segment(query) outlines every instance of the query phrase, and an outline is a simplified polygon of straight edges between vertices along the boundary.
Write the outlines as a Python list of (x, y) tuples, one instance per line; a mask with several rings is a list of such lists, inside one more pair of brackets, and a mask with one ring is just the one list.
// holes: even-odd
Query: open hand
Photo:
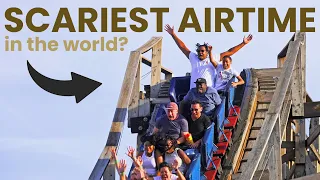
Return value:
[(254, 35), (250, 34), (248, 36), (243, 38), (243, 42), (246, 44), (247, 44), (252, 40), (253, 36)]
[(133, 147), (129, 146), (127, 150), (128, 150), (128, 153), (127, 154), (130, 158), (134, 158), (134, 153), (135, 149)]
[(170, 25), (166, 24), (165, 29), (171, 36), (174, 32), (174, 27), (172, 26), (171, 28)]
[(126, 161), (122, 159), (122, 161), (121, 159), (119, 164), (116, 165), (118, 165), (118, 169), (120, 174), (125, 172), (127, 165), (126, 166)]
[(116, 152), (115, 148), (112, 148), (111, 151), (111, 159), (116, 159), (117, 158), (116, 153)]

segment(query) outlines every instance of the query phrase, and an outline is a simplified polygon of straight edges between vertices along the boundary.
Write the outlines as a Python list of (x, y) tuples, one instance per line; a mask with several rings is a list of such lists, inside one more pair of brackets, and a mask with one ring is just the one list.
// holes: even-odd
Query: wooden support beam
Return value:
[(306, 156), (306, 168), (305, 172), (306, 170), (306, 175), (308, 175), (316, 173), (316, 170), (313, 164), (312, 163), (311, 158), (310, 160), (310, 156)]
[(319, 125), (315, 127), (311, 133), (309, 133), (309, 136), (306, 141), (306, 145), (309, 146), (314, 142), (314, 140), (318, 138), (320, 133), (320, 125)]
[(251, 180), (256, 170), (262, 156), (263, 151), (264, 152), (271, 135), (273, 129), (279, 116), (289, 85), (293, 72), (299, 48), (301, 41), (299, 40), (290, 43), (288, 51), (287, 59), (281, 73), (280, 79), (277, 86), (273, 97), (268, 111), (265, 118), (264, 122), (260, 130), (260, 134), (257, 138), (256, 142), (251, 152), (250, 151), (251, 155), (248, 160), (247, 167), (245, 167), (246, 171), (243, 172), (240, 178), (242, 180)]
[(162, 54), (162, 40), (161, 40), (154, 46), (152, 50), (151, 69), (151, 85), (150, 83), (151, 89), (150, 96), (151, 98), (155, 98), (158, 97), (161, 85), (161, 64), (162, 58), (161, 60)]
[(286, 154), (282, 156), (282, 161), (283, 163), (286, 162), (294, 160), (295, 151), (294, 150), (290, 150), (289, 152), (288, 150)]
[[(139, 60), (139, 64), (138, 66), (136, 75), (134, 81), (134, 86), (132, 90), (130, 104), (129, 102), (128, 113), (128, 120), (133, 117), (138, 117), (139, 105), (140, 88), (141, 76), (140, 78), (141, 72), (141, 59)], [(132, 127), (131, 126), (130, 121), (128, 121), (128, 128)]]
[[(269, 174), (269, 179), (282, 179), (282, 164), (281, 153), (281, 149), (280, 126), (280, 118), (278, 118), (278, 119), (273, 130), (270, 141), (269, 140), (268, 146), (269, 146), (272, 144), (272, 148), (269, 149), (269, 147), (268, 148), (269, 152), (268, 151), (264, 153), (265, 155), (265, 159), (264, 161), (268, 160)], [(270, 153), (271, 153), (270, 156), (268, 156), (269, 154)]]
[[(266, 170), (258, 170), (256, 171), (252, 180), (269, 180), (269, 174), (270, 174), (268, 169), (264, 169)], [(232, 175), (232, 180), (237, 180), (240, 176), (241, 174), (240, 173)]]
[(306, 100), (305, 85), (305, 57), (305, 34), (303, 33), (296, 33), (295, 39), (300, 39), (302, 43), (300, 45), (296, 61), (295, 67), (293, 71), (291, 88), (292, 90), (292, 116), (304, 116), (304, 104)]
[(293, 179), (295, 180), (316, 180), (320, 179), (320, 173), (316, 173), (318, 174), (313, 174), (311, 175), (298, 178)]
[(295, 146), (295, 142), (293, 141), (282, 141), (281, 148), (293, 149)]
[(307, 118), (320, 117), (320, 101), (316, 102), (308, 102), (304, 103), (304, 114), (303, 118)]
[(298, 120), (294, 120), (295, 126), (295, 162), (296, 166), (295, 173), (295, 177), (301, 177), (305, 175), (305, 171), (306, 155), (306, 149), (305, 136), (306, 138), (305, 129), (305, 121), (304, 119), (300, 119)]
[(294, 174), (296, 166), (295, 163), (291, 168), (288, 174), (287, 175), (286, 179), (288, 180), (292, 178)]
[(316, 148), (312, 143), (310, 146), (311, 153), (312, 152), (316, 158), (317, 162), (320, 163), (320, 155)]
[[(316, 118), (311, 118), (309, 132), (313, 132), (315, 128), (316, 129), (320, 124), (320, 118), (318, 117)], [(318, 138), (315, 139), (312, 143), (312, 145), (316, 148), (314, 149), (319, 150), (319, 146), (320, 138), (318, 135)], [(316, 167), (317, 172), (320, 172), (320, 162), (316, 162), (318, 161), (314, 162), (314, 166)], [(316, 159), (316, 157), (312, 154), (310, 154), (312, 160)]]

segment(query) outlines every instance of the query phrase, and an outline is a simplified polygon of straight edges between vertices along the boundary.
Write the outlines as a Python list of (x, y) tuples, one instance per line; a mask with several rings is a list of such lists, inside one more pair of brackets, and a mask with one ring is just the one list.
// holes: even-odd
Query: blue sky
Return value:
[[(314, 0), (306, 1), (291, 0), (289, 6), (287, 2), (272, 0), (261, 2), (257, 2), (253, 0), (208, 2), (190, 1), (177, 2), (167, 1), (148, 1), (144, 0), (128, 1), (89, 1), (80, 0), (76, 3), (71, 1), (61, 1), (13, 0), (10, 2), (6, 1), (1, 3), (0, 10), (1, 14), (0, 21), (1, 27), (8, 23), (4, 17), (5, 9), (12, 7), (19, 7), (25, 15), (27, 11), (34, 7), (43, 7), (50, 13), (50, 17), (35, 16), (34, 23), (50, 22), (48, 31), (37, 33), (32, 32), (24, 26), (23, 31), (16, 33), (9, 33), (2, 27), (0, 33), (1, 42), (0, 75), (1, 84), (0, 97), (0, 179), (13, 180), (19, 179), (30, 180), (44, 179), (48, 180), (87, 179), (91, 172), (105, 144), (113, 117), (122, 83), (130, 52), (143, 44), (153, 36), (163, 36), (163, 66), (173, 71), (175, 76), (180, 76), (190, 71), (190, 65), (185, 57), (176, 46), (171, 37), (165, 32), (156, 33), (155, 16), (148, 11), (150, 7), (169, 7), (171, 12), (164, 15), (163, 22), (173, 25), (177, 31), (186, 7), (194, 7), (197, 13), (201, 27), (204, 27), (204, 7), (226, 7), (231, 8), (235, 11), (235, 7), (265, 7), (276, 7), (282, 19), (289, 7), (316, 7), (316, 12), (309, 15), (315, 17), (315, 22), (307, 24), (316, 26), (316, 33), (307, 33), (307, 91), (315, 101), (320, 101), (320, 95), (316, 92), (320, 89), (317, 79), (318, 64), (317, 47), (320, 36), (318, 32), (319, 24), (317, 9), (320, 5), (319, 1)], [(100, 32), (90, 33), (87, 28), (85, 33), (71, 33), (64, 30), (57, 33), (50, 32), (58, 11), (62, 7), (68, 7), (77, 28), (77, 11), (79, 7), (91, 7), (96, 9), (100, 16), (100, 8), (126, 7), (128, 11), (135, 7), (143, 7), (149, 12), (144, 18), (148, 20), (148, 29), (142, 33), (135, 33), (129, 30), (125, 33)], [(233, 66), (239, 71), (245, 68), (269, 68), (276, 67), (277, 55), (286, 44), (293, 33), (288, 31), (282, 33), (278, 32), (257, 32), (257, 13), (250, 15), (250, 31), (254, 36), (253, 41), (233, 56)], [(37, 86), (30, 77), (27, 70), (27, 59), (34, 68), (45, 76), (61, 80), (67, 80), (71, 78), (70, 72), (75, 72), (101, 82), (101, 86), (81, 102), (76, 105), (74, 97), (62, 97), (48, 93)], [(234, 33), (223, 32), (219, 33), (196, 33), (191, 28), (178, 35), (190, 49), (194, 50), (196, 42), (208, 42), (213, 45), (214, 51), (221, 52), (226, 50), (241, 42), (244, 35), (249, 35), (242, 32), (242, 15), (236, 13), (231, 25), (235, 29)], [(107, 39), (124, 36), (128, 38), (128, 43), (125, 47), (125, 51), (110, 52), (106, 51), (86, 52), (64, 52), (61, 40), (97, 40), (103, 36)], [(60, 49), (55, 52), (31, 52), (26, 49), (26, 38), (37, 36), (44, 40), (58, 40)], [(23, 41), (23, 52), (4, 52), (4, 40), (5, 36)], [(123, 134), (119, 154), (119, 158), (127, 158), (124, 153), (128, 144), (135, 146), (135, 135), (131, 135), (130, 130), (125, 128)], [(126, 22), (120, 24), (127, 27), (134, 22), (127, 18)], [(143, 65), (142, 75), (151, 70)], [(140, 83), (148, 84), (150, 79), (146, 78)], [(299, 15), (297, 11), (297, 24), (299, 24)], [(128, 17), (128, 12), (122, 15)], [(98, 21), (95, 27), (99, 27)]]

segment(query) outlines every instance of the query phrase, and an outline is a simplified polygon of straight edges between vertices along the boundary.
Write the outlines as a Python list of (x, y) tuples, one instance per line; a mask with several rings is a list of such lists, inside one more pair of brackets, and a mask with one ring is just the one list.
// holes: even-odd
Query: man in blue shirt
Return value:
[[(185, 104), (191, 104), (192, 101), (196, 100), (200, 101), (203, 107), (203, 113), (208, 116), (212, 115), (216, 106), (220, 104), (222, 100), (221, 99), (216, 89), (212, 87), (208, 87), (207, 84), (206, 79), (202, 78), (198, 78), (195, 83), (196, 87), (189, 90), (189, 91), (180, 104), (180, 112), (184, 112), (185, 106)], [(186, 113), (181, 113), (184, 114)]]

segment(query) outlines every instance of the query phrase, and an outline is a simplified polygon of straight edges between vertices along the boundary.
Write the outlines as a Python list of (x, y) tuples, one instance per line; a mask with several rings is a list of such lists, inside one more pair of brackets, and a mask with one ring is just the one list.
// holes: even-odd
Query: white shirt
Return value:
[[(175, 160), (179, 161), (178, 162), (178, 167), (181, 172), (184, 173), (186, 169), (186, 165), (183, 162), (178, 153), (178, 150), (181, 150), (178, 148), (176, 148), (173, 153), (170, 154), (166, 152), (165, 155), (164, 159), (165, 161), (166, 162), (170, 164), (174, 163)], [(176, 171), (174, 170), (173, 169), (172, 173), (176, 174)]]
[[(171, 180), (177, 180), (178, 178), (178, 176), (173, 174), (171, 174)], [(161, 180), (161, 176), (157, 176), (152, 178), (155, 180)]]
[[(210, 61), (210, 59), (208, 58), (201, 60), (199, 59), (197, 54), (190, 51), (189, 58), (191, 65), (191, 70), (192, 68), (191, 74), (190, 89), (196, 87), (194, 82), (199, 78), (205, 78), (207, 82), (207, 86), (213, 86), (215, 78), (214, 78), (216, 74), (216, 70), (215, 68)], [(220, 54), (213, 54), (214, 59), (215, 61), (219, 61), (220, 59)]]
[(144, 152), (141, 158), (142, 158), (143, 162), (143, 167), (146, 171), (146, 173), (150, 176), (155, 176), (156, 174), (156, 163), (154, 155), (154, 150), (152, 153), (152, 156), (150, 157), (149, 158), (146, 154), (146, 152)]
[(230, 79), (234, 76), (236, 76), (236, 77), (240, 75), (238, 72), (231, 67), (229, 69), (225, 69), (223, 68), (223, 64), (219, 63), (216, 68), (217, 76), (216, 74), (215, 86), (214, 86), (216, 90), (224, 90), (225, 87)]

